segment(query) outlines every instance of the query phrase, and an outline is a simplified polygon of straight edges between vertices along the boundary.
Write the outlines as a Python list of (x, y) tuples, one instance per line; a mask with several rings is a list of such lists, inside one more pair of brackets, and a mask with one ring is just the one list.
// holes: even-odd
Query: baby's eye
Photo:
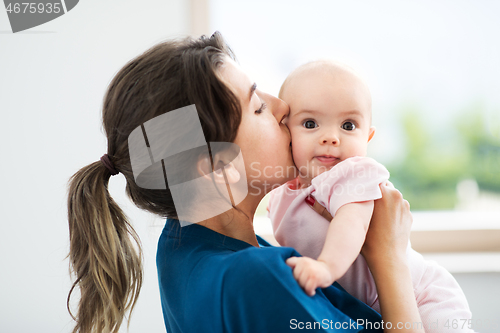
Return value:
[(304, 122), (303, 125), (305, 128), (310, 129), (316, 128), (318, 125), (314, 122), (316, 121), (310, 120), (308, 120)]
[(347, 121), (342, 124), (341, 128), (345, 130), (350, 131), (354, 130), (356, 127), (356, 126), (353, 122), (349, 121)]

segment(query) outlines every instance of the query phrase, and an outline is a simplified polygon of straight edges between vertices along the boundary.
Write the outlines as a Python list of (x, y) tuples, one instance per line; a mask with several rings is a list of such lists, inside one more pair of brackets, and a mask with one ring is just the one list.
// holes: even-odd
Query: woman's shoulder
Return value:
[[(255, 332), (280, 332), (291, 331), (297, 328), (297, 323), (324, 324), (319, 327), (315, 325), (316, 331), (328, 331), (334, 328), (327, 324), (333, 322), (355, 322), (357, 318), (368, 318), (372, 321), (379, 321), (380, 317), (376, 312), (347, 293), (338, 285), (318, 290), (314, 297), (309, 297), (301, 288), (293, 276), (292, 269), (286, 265), (285, 261), (288, 257), (298, 255), (294, 249), (285, 247), (266, 247), (249, 249), (237, 254), (234, 258), (243, 259), (233, 261), (224, 274), (221, 292), (221, 304), (223, 316), (223, 320), (228, 331)], [(360, 328), (351, 330), (356, 333)]]
[(202, 226), (194, 225), (181, 228), (175, 228), (175, 220), (169, 220), (158, 242), (157, 265), (160, 267), (176, 267), (188, 270), (211, 267), (210, 272), (217, 272), (217, 274), (250, 270), (256, 275), (263, 270), (288, 268), (284, 262), (288, 257), (299, 254), (292, 248), (270, 246), (263, 238), (258, 237), (259, 242), (263, 247), (258, 248), (244, 242), (215, 232)]
[(270, 246), (258, 247), (250, 246), (241, 250), (233, 251), (228, 251), (221, 249), (207, 254), (204, 259), (209, 265), (218, 266), (218, 270), (222, 273), (226, 282), (234, 280), (239, 281), (251, 279), (257, 279), (261, 281), (268, 280), (270, 276), (276, 275), (281, 276), (288, 274), (293, 278), (291, 274), (291, 268), (285, 264), (286, 259), (292, 256), (299, 256), (295, 249), (288, 247), (278, 247)]
[(288, 247), (282, 247), (267, 246), (258, 248), (256, 247), (251, 247), (235, 252), (229, 255), (232, 257), (230, 271), (234, 271), (233, 268), (238, 268), (239, 271), (248, 271), (253, 270), (255, 275), (261, 272), (271, 270), (282, 270), (286, 269), (291, 271), (291, 269), (286, 265), (285, 260), (292, 256), (299, 256), (295, 249)]
[(186, 321), (181, 324), (186, 327), (197, 327), (221, 318), (221, 330), (242, 332), (289, 331), (293, 325), (292, 320), (303, 322), (313, 322), (326, 318), (336, 321), (345, 321), (350, 319), (343, 312), (349, 310), (358, 311), (363, 305), (345, 305), (353, 298), (333, 286), (318, 292), (315, 297), (309, 297), (301, 288), (293, 276), (292, 269), (286, 265), (286, 258), (300, 255), (293, 248), (265, 246), (259, 248), (243, 242), (211, 232), (199, 226), (182, 231), (184, 236), (172, 243), (166, 241), (159, 251), (164, 251), (158, 266), (162, 303), (166, 310), (168, 320), (181, 320), (183, 314), (169, 314), (177, 311), (185, 313), (186, 309), (195, 316), (200, 318), (199, 322)]

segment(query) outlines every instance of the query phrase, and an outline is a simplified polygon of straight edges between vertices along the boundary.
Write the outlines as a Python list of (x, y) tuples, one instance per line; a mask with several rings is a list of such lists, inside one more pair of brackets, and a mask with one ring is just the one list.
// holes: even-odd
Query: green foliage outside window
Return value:
[(409, 110), (403, 113), (402, 122), (406, 138), (404, 158), (400, 161), (387, 166), (391, 174), (391, 180), (410, 203), (412, 210), (424, 210), (453, 209), (457, 203), (456, 186), (463, 179), (473, 179), (478, 183), (480, 190), (485, 190), (500, 193), (500, 130), (494, 126), (499, 124), (486, 121), (485, 112), (474, 110), (463, 113), (455, 122), (451, 140), (442, 140), (442, 133), (431, 133), (427, 128), (421, 114), (414, 110)]

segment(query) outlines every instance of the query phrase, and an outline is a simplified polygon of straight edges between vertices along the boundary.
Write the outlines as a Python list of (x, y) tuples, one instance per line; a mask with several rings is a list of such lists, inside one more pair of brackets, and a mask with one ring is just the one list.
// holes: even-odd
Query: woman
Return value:
[[(108, 141), (108, 152), (101, 159), (79, 170), (71, 179), (68, 203), (68, 216), (70, 228), (70, 262), (77, 278), (71, 291), (78, 286), (81, 294), (74, 332), (117, 332), (126, 312), (133, 308), (141, 286), (142, 269), (137, 237), (121, 210), (108, 194), (107, 185), (110, 176), (120, 172), (127, 178), (126, 192), (137, 206), (169, 219), (159, 241), (157, 261), (163, 311), (168, 332), (219, 331), (235, 332), (284, 331), (309, 326), (319, 331), (340, 328), (357, 331), (363, 327), (353, 328), (353, 322), (365, 320), (365, 326), (381, 327), (380, 315), (346, 293), (337, 284), (319, 291), (312, 299), (300, 289), (284, 260), (299, 254), (292, 249), (273, 247), (254, 234), (252, 222), (256, 208), (263, 196), (272, 188), (293, 178), (295, 174), (282, 171), (293, 170), (288, 129), (281, 121), (288, 115), (288, 107), (284, 102), (257, 89), (255, 85), (235, 63), (231, 52), (217, 32), (210, 38), (167, 42), (157, 45), (127, 64), (114, 78), (105, 97), (103, 112), (103, 121)], [(232, 142), (240, 147), (246, 173), (248, 194), (224, 213), (181, 228), (171, 189), (150, 189), (138, 187), (130, 160), (128, 140), (130, 134), (149, 120), (163, 114), (195, 103), (206, 142)], [(420, 322), (405, 255), (411, 221), (408, 203), (402, 199), (401, 194), (390, 186), (381, 186), (383, 197), (377, 203), (363, 253), (376, 280), (384, 322), (399, 324)], [(244, 179), (239, 169), (222, 159), (222, 151), (212, 151), (210, 156), (202, 154), (189, 157), (187, 171), (198, 177), (204, 176), (222, 163), (226, 185), (231, 178)], [(422, 328), (411, 327), (407, 332), (423, 332)], [(197, 210), (196, 195), (189, 204)]]

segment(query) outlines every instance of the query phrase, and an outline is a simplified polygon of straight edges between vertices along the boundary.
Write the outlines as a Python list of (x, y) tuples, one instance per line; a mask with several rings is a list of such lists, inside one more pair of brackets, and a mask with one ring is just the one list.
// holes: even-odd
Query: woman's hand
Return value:
[(412, 221), (413, 221), (408, 201), (404, 200), (402, 195), (389, 181), (385, 184), (381, 184), (380, 187), (382, 194), (382, 198), (375, 201), (374, 210), (364, 245), (361, 252), (369, 266), (378, 265), (380, 261), (384, 261), (383, 265), (391, 264), (385, 261), (394, 259), (399, 262), (406, 259), (406, 250), (408, 243)]
[[(406, 254), (412, 221), (409, 203), (403, 199), (402, 194), (388, 181), (386, 184), (381, 184), (382, 198), (375, 201), (374, 211), (364, 245), (361, 251), (373, 275), (377, 289), (382, 317), (386, 323), (391, 322), (393, 327), (397, 327), (397, 323), (420, 323), (421, 320), (416, 301)], [(415, 326), (399, 330), (400, 332), (425, 333), (423, 326)], [(384, 332), (393, 331), (386, 326)]]

